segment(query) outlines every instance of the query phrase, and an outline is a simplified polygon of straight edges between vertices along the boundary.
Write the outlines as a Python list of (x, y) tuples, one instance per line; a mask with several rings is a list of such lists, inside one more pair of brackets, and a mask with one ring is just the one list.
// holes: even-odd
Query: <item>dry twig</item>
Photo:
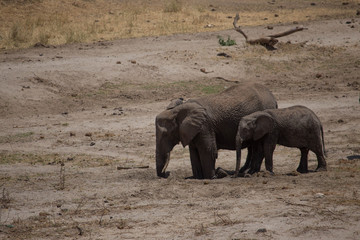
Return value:
[(251, 45), (261, 45), (265, 47), (269, 50), (273, 50), (277, 49), (273, 46), (278, 42), (278, 38), (289, 35), (296, 32), (303, 30), (307, 28), (301, 27), (297, 27), (284, 32), (267, 36), (255, 39), (249, 39), (248, 37), (237, 24), (240, 18), (238, 13), (237, 13), (234, 19), (233, 25), (236, 31), (243, 35), (247, 43)]

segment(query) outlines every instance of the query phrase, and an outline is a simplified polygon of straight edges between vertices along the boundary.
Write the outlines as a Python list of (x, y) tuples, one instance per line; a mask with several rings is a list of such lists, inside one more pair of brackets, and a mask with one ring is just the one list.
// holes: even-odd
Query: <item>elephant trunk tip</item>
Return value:
[(165, 156), (162, 156), (160, 157), (161, 154), (157, 154), (156, 164), (157, 176), (163, 178), (167, 178), (169, 176), (169, 172), (166, 172), (166, 169), (169, 163), (170, 157), (170, 153), (166, 153)]

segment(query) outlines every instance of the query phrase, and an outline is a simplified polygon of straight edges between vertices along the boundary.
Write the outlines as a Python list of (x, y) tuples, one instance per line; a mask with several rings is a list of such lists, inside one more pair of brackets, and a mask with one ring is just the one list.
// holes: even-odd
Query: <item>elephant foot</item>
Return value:
[(244, 173), (250, 168), (243, 167), (241, 169), (240, 167), (239, 173)]
[(257, 173), (261, 171), (257, 169), (251, 169), (246, 173), (253, 175), (255, 173)]
[(297, 172), (302, 173), (308, 173), (309, 172), (308, 169), (298, 168), (297, 167)]
[(215, 170), (215, 175), (217, 179), (218, 177), (218, 179), (227, 177), (227, 176), (231, 174), (227, 173), (229, 172), (219, 167)]
[(157, 177), (164, 178), (168, 178), (170, 174), (170, 172), (165, 172), (157, 175), (159, 176)]
[(327, 171), (327, 170), (326, 166), (319, 166), (321, 167), (317, 167), (315, 171), (318, 172)]
[(211, 180), (217, 179), (220, 178), (216, 175), (215, 174), (212, 178), (211, 176)]

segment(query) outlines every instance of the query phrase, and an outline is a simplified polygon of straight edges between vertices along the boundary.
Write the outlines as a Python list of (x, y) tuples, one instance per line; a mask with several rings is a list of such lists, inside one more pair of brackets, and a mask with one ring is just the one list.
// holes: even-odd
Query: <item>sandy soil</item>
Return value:
[[(360, 18), (349, 19), (329, 20), (303, 23), (308, 30), (282, 38), (276, 51), (268, 51), (260, 46), (246, 46), (238, 33), (232, 30), (220, 32), (145, 38), (52, 47), (36, 47), (29, 49), (0, 53), (0, 151), (1, 155), (0, 176), (0, 239), (7, 239), (360, 239), (360, 108), (359, 99), (360, 77)], [(172, 172), (168, 179), (157, 179), (155, 171), (155, 116), (165, 108), (171, 99), (178, 97), (190, 98), (219, 91), (232, 85), (258, 81), (269, 87), (277, 98), (280, 107), (302, 104), (314, 110), (324, 125), (328, 172), (294, 173), (299, 161), (300, 151), (277, 146), (274, 158), (275, 177), (263, 172), (249, 178), (227, 178), (215, 180), (185, 180), (191, 173), (188, 149), (178, 146), (173, 150), (168, 170)], [(235, 154), (231, 151), (220, 151), (217, 166), (229, 169), (235, 168)], [(243, 28), (252, 36), (282, 31), (294, 26), (275, 26), (272, 31), (264, 26)], [(220, 47), (217, 42), (217, 35), (234, 38), (239, 44), (231, 47)], [(310, 154), (309, 168), (316, 169), (316, 156)], [(229, 59), (216, 55), (222, 52), (228, 53)]]

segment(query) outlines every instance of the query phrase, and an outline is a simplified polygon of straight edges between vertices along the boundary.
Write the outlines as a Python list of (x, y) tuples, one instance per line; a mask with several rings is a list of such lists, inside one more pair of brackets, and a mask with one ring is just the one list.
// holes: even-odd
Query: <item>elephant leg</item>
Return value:
[(197, 179), (201, 179), (203, 178), (203, 174), (201, 164), (198, 150), (195, 146), (189, 145), (190, 155), (191, 164), (192, 166), (193, 178)]
[(302, 148), (300, 149), (301, 153), (301, 157), (299, 165), (297, 169), (298, 172), (303, 173), (307, 173), (308, 171), (308, 155), (309, 149), (307, 148)]
[(323, 153), (322, 151), (320, 152), (313, 152), (316, 154), (318, 162), (318, 167), (317, 165), (316, 171), (325, 171), (327, 170), (325, 158)]
[(212, 153), (206, 149), (201, 149), (203, 148), (199, 149), (200, 161), (202, 168), (202, 178), (207, 179), (213, 179), (215, 175), (215, 165), (216, 159)]
[(264, 152), (265, 160), (265, 164), (266, 170), (270, 172), (271, 173), (273, 173), (273, 153), (275, 149), (276, 145), (276, 144), (271, 143), (274, 142), (276, 143), (276, 141), (272, 141), (270, 138), (269, 140), (265, 141), (263, 146), (264, 146), (263, 150)]
[(255, 172), (260, 172), (261, 166), (263, 159), (264, 154), (263, 151), (263, 146), (261, 142), (260, 142), (253, 144), (253, 150), (251, 162), (251, 166), (249, 171), (247, 172), (250, 174), (257, 173)]
[(254, 147), (250, 146), (246, 149), (248, 149), (248, 152), (245, 164), (243, 166), (239, 171), (239, 173), (244, 173), (248, 168), (249, 170), (251, 162), (253, 153), (253, 148)]

